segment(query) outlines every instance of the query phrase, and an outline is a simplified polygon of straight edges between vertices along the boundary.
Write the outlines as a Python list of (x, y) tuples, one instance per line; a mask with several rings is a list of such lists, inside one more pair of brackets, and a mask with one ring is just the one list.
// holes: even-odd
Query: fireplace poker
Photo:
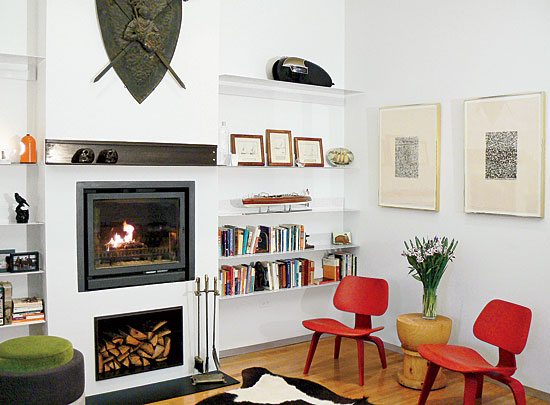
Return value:
[(200, 357), (201, 347), (201, 342), (200, 333), (201, 325), (200, 308), (201, 304), (200, 299), (201, 292), (200, 287), (200, 278), (196, 277), (196, 289), (195, 294), (198, 298), (198, 308), (197, 312), (198, 326), (197, 332), (198, 340), (197, 354), (194, 359), (194, 368), (201, 373), (205, 372), (204, 371), (204, 360)]
[(212, 355), (216, 368), (217, 372), (218, 371), (220, 370), (220, 366), (217, 351), (215, 345), (216, 318), (216, 298), (220, 293), (217, 286), (218, 282), (217, 277), (214, 277), (214, 281), (213, 292), (214, 296), (213, 299), (213, 330), (212, 335), (213, 333), (212, 340)]

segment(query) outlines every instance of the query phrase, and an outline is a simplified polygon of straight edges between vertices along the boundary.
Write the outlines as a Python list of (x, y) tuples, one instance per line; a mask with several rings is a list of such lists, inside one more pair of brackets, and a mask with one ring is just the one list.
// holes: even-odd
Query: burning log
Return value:
[(171, 349), (171, 330), (166, 327), (168, 321), (161, 321), (159, 322), (146, 322), (142, 325), (128, 325), (123, 328), (126, 331), (109, 332), (105, 332), (102, 337), (101, 343), (98, 349), (98, 373), (103, 374), (110, 371), (117, 371), (131, 368), (148, 366), (165, 361), (166, 361)]

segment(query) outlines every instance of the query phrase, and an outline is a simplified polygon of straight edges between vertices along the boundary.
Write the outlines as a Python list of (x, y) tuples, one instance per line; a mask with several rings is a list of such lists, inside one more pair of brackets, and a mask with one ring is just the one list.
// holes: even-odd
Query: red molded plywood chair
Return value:
[(460, 346), (429, 344), (420, 345), (418, 351), (422, 356), (430, 362), (425, 378), (418, 404), (425, 404), (433, 383), (441, 367), (458, 372), (463, 373), (465, 377), (464, 404), (474, 404), (476, 398), (481, 398), (483, 386), (483, 377), (486, 376), (499, 381), (509, 386), (513, 392), (516, 404), (526, 404), (525, 393), (522, 384), (517, 380), (511, 377), (516, 370), (515, 355), (520, 354), (525, 347), (530, 327), (532, 314), (530, 309), (516, 304), (500, 300), (493, 300), (487, 304), (478, 317), (473, 328), (473, 333), (478, 339), (499, 347), (499, 360), (497, 365), (493, 366), (474, 350), (469, 348)]
[(380, 338), (369, 335), (384, 328), (382, 327), (372, 328), (371, 316), (379, 316), (387, 312), (389, 289), (387, 281), (380, 279), (355, 276), (347, 276), (340, 283), (335, 293), (333, 300), (334, 305), (337, 309), (348, 312), (355, 313), (355, 327), (351, 328), (333, 319), (324, 318), (308, 320), (302, 322), (307, 329), (314, 331), (305, 367), (304, 374), (308, 373), (320, 336), (324, 333), (336, 335), (334, 354), (335, 359), (339, 357), (341, 337), (354, 338), (357, 343), (360, 386), (363, 386), (364, 360), (364, 350), (363, 341), (371, 341), (377, 346), (383, 369), (387, 367), (384, 347)]

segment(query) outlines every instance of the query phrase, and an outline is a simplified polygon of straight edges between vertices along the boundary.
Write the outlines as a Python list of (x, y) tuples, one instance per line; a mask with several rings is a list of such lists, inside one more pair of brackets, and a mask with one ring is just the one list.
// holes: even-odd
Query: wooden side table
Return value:
[[(399, 315), (397, 318), (397, 330), (404, 354), (404, 360), (403, 371), (398, 373), (398, 382), (405, 387), (421, 390), (423, 384), (428, 365), (428, 361), (421, 357), (417, 350), (419, 345), (424, 344), (446, 344), (450, 337), (452, 324), (452, 320), (447, 317), (439, 315), (433, 320), (427, 320), (422, 318), (422, 314), (418, 313)], [(433, 385), (432, 390), (443, 388), (446, 384), (446, 379), (441, 369)]]

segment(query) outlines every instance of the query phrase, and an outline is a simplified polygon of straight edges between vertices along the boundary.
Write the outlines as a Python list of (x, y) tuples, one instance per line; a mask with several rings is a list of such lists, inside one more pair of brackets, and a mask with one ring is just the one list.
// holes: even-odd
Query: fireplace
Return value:
[(181, 365), (183, 364), (183, 319), (182, 306), (155, 310), (98, 317), (94, 318), (96, 373), (96, 380), (101, 380)]
[(79, 291), (83, 291), (190, 280), (194, 279), (194, 182), (77, 182), (77, 226)]

